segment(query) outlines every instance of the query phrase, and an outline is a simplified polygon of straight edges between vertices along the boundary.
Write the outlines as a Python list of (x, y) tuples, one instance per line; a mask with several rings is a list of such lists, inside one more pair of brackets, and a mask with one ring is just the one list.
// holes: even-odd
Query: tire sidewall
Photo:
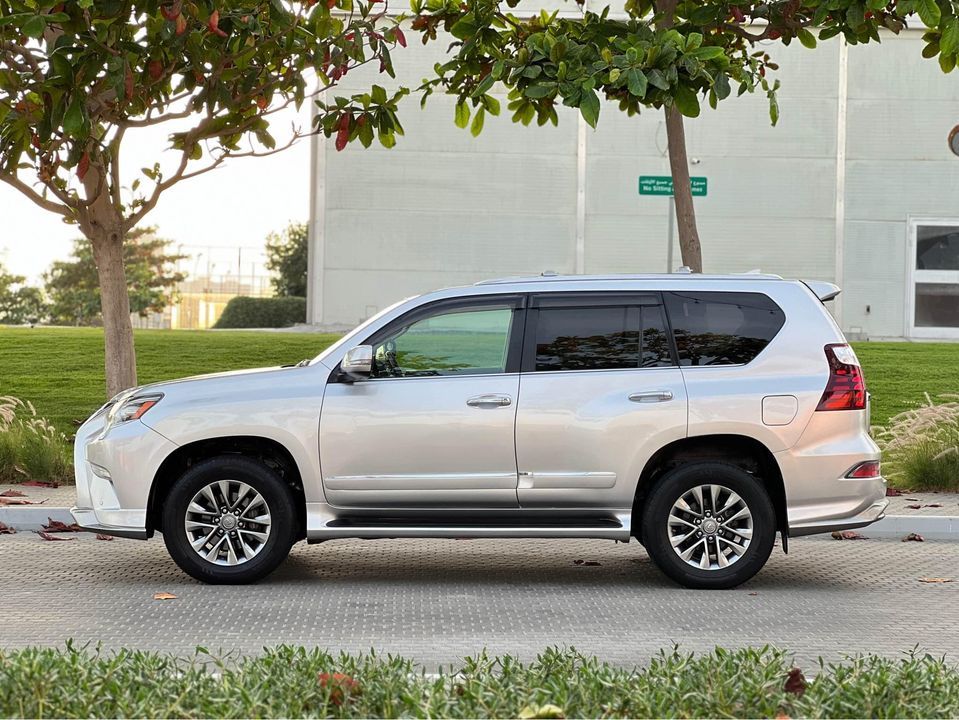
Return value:
[[(644, 506), (641, 525), (643, 543), (654, 562), (669, 577), (687, 587), (706, 589), (721, 589), (734, 587), (753, 577), (766, 564), (775, 540), (776, 520), (773, 505), (760, 480), (738, 467), (722, 463), (703, 462), (682, 465), (666, 473), (649, 496)], [(673, 505), (684, 493), (696, 486), (707, 484), (722, 485), (740, 495), (749, 508), (753, 518), (753, 537), (744, 555), (727, 569), (703, 570), (690, 566), (677, 555), (670, 543), (668, 528), (668, 518)]]
[[(221, 456), (199, 463), (188, 470), (174, 485), (164, 503), (162, 517), (163, 537), (169, 553), (180, 568), (195, 579), (214, 584), (239, 584), (253, 582), (272, 572), (286, 557), (293, 543), (296, 520), (295, 510), (290, 494), (283, 481), (273, 470), (261, 463), (244, 457)], [(232, 567), (214, 564), (201, 558), (191, 546), (184, 525), (186, 510), (191, 500), (202, 487), (219, 480), (237, 480), (248, 484), (263, 497), (269, 508), (271, 519), (270, 534), (265, 546), (249, 561)]]

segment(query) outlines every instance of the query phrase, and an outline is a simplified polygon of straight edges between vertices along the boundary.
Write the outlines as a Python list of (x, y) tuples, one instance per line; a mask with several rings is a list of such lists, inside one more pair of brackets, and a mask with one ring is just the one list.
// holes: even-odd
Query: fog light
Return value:
[(104, 479), (112, 481), (112, 477), (109, 471), (105, 468), (94, 463), (90, 463), (91, 468), (93, 473), (97, 476)]

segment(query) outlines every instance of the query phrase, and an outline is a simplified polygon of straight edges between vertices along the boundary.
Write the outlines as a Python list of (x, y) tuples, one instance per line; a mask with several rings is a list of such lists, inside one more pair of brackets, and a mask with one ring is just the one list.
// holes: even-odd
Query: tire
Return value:
[[(273, 571), (285, 560), (296, 537), (297, 519), (296, 509), (289, 489), (278, 474), (262, 463), (239, 455), (224, 455), (195, 464), (176, 481), (167, 497), (162, 510), (162, 533), (168, 552), (179, 567), (193, 578), (209, 584), (243, 584), (257, 581)], [(231, 501), (227, 513), (222, 513), (224, 488)], [(193, 544), (201, 541), (205, 535), (208, 542), (195, 551)], [(213, 512), (200, 514), (197, 507)], [(187, 520), (191, 521), (191, 530), (187, 529)]]
[[(643, 544), (654, 562), (667, 576), (685, 587), (700, 589), (723, 589), (735, 587), (752, 578), (767, 562), (775, 540), (776, 522), (774, 507), (760, 481), (739, 467), (719, 462), (698, 462), (678, 466), (663, 476), (649, 495), (643, 507), (640, 530)], [(703, 486), (720, 487), (714, 499), (702, 490)], [(717, 509), (724, 522), (717, 522)], [(702, 505), (697, 505), (697, 497), (702, 497)], [(703, 559), (707, 546), (710, 554)], [(686, 559), (680, 556), (681, 552), (689, 555)], [(739, 497), (738, 503), (730, 492)]]

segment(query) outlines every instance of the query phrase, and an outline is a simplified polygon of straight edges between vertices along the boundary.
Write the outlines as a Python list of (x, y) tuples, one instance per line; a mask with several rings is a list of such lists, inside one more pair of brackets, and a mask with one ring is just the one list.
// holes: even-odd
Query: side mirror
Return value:
[(341, 361), (340, 366), (342, 372), (354, 379), (360, 379), (370, 374), (372, 370), (373, 360), (373, 347), (370, 345), (360, 345), (350, 349)]

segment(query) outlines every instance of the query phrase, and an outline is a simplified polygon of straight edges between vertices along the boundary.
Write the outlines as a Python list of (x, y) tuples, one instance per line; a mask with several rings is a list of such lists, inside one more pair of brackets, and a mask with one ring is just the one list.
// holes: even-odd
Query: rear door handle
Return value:
[(511, 403), (511, 397), (507, 395), (491, 394), (486, 394), (469, 398), (466, 402), (467, 405), (473, 407), (496, 407), (509, 406)]
[(634, 393), (629, 396), (629, 400), (638, 403), (652, 403), (669, 401), (673, 399), (673, 393), (669, 390), (659, 390), (657, 391), (650, 391)]

